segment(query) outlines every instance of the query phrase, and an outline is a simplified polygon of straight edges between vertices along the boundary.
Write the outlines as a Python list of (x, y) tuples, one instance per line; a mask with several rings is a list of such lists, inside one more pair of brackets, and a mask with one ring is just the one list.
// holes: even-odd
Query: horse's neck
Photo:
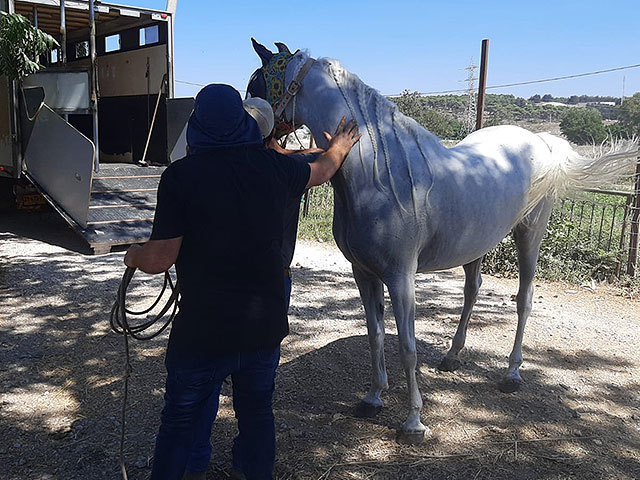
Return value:
[(308, 126), (322, 149), (328, 146), (322, 131), (333, 133), (343, 115), (348, 119), (355, 118), (362, 134), (362, 140), (355, 145), (332, 183), (348, 204), (358, 204), (360, 199), (368, 197), (361, 192), (373, 189), (391, 196), (401, 211), (417, 211), (421, 202), (420, 197), (424, 196), (433, 184), (433, 172), (430, 165), (430, 159), (440, 155), (443, 148), (435, 137), (411, 120), (401, 114), (382, 97), (357, 81), (346, 81), (342, 83), (325, 70), (325, 75), (314, 75), (301, 91), (299, 110), (301, 118)]
[[(353, 107), (352, 100), (348, 101), (335, 83), (327, 85), (327, 78), (319, 78), (301, 90), (297, 109), (302, 120), (310, 130), (318, 146), (325, 149), (329, 146), (324, 136), (324, 131), (333, 135), (340, 121), (344, 117), (348, 120), (355, 119), (359, 126), (361, 131), (366, 128), (364, 119), (361, 111)], [(358, 188), (357, 184), (369, 178), (373, 167), (370, 149), (370, 141), (363, 136), (363, 140), (354, 146), (340, 171), (338, 176), (344, 178), (346, 182), (341, 182), (345, 187)]]

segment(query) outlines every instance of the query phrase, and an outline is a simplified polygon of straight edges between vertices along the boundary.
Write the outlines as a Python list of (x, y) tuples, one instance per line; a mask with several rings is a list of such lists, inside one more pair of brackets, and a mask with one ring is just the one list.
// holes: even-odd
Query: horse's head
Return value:
[(252, 39), (254, 49), (261, 60), (262, 66), (252, 74), (247, 89), (247, 96), (265, 98), (273, 107), (276, 126), (276, 139), (290, 132), (302, 125), (306, 125), (312, 132), (321, 147), (325, 141), (322, 131), (333, 131), (342, 117), (357, 119), (353, 104), (360, 102), (357, 92), (366, 93), (366, 88), (362, 88), (358, 85), (361, 81), (347, 72), (337, 61), (325, 58), (313, 59), (304, 51), (291, 52), (287, 46), (277, 42), (278, 52), (273, 52)]
[(295, 130), (292, 120), (287, 121), (284, 111), (291, 97), (287, 95), (287, 91), (292, 92), (292, 81), (288, 85), (285, 81), (287, 67), (297, 52), (292, 53), (284, 43), (275, 42), (278, 52), (272, 52), (252, 38), (252, 43), (255, 50), (262, 62), (262, 66), (254, 71), (250, 78), (247, 88), (247, 96), (265, 98), (272, 106), (276, 114), (276, 138)]

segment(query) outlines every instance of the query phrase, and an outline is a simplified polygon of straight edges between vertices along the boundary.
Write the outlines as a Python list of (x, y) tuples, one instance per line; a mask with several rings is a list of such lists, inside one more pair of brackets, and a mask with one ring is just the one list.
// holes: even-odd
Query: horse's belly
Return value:
[(449, 200), (440, 204), (445, 206), (434, 210), (430, 218), (430, 234), (421, 246), (418, 261), (419, 270), (424, 271), (441, 270), (467, 264), (481, 257), (508, 235), (519, 219), (527, 197), (518, 191), (516, 195), (503, 194), (501, 191), (491, 198), (476, 197), (478, 201)]
[(487, 241), (480, 241), (464, 243), (458, 243), (454, 245), (448, 242), (439, 244), (435, 243), (427, 245), (420, 253), (418, 260), (418, 271), (425, 272), (432, 271), (445, 270), (470, 263), (481, 257), (489, 251), (510, 232), (507, 230), (494, 237)]

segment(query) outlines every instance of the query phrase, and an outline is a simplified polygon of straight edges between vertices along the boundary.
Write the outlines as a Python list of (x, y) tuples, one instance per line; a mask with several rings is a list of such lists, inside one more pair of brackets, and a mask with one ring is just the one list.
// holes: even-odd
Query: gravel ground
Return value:
[[(384, 395), (385, 408), (376, 419), (355, 419), (352, 409), (369, 385), (369, 355), (363, 311), (348, 263), (334, 246), (300, 241), (294, 261), (294, 289), (290, 320), (292, 333), (284, 342), (275, 403), (278, 443), (277, 478), (294, 479), (640, 479), (640, 302), (618, 296), (604, 287), (589, 289), (562, 284), (538, 283), (533, 311), (524, 341), (523, 389), (515, 394), (501, 394), (496, 386), (507, 361), (515, 330), (516, 280), (486, 276), (471, 322), (463, 367), (455, 373), (440, 373), (435, 367), (451, 342), (461, 308), (463, 273), (460, 269), (417, 277), (417, 320), (419, 383), (424, 402), (421, 420), (433, 430), (435, 436), (420, 446), (399, 445), (394, 432), (406, 415), (406, 384), (399, 363), (393, 318), (388, 304), (386, 355), (391, 389)], [(120, 479), (118, 459), (123, 362), (123, 340), (108, 329), (108, 314), (123, 270), (122, 251), (103, 256), (90, 256), (85, 246), (52, 214), (9, 214), (0, 219), (0, 479)], [(130, 480), (147, 478), (162, 399), (164, 336), (132, 346), (133, 369), (127, 422), (126, 459)], [(229, 477), (231, 439), (236, 429), (228, 388), (224, 389), (213, 437), (215, 456), (208, 474), (209, 479)], [(139, 275), (130, 297), (142, 303), (157, 291), (160, 279)]]

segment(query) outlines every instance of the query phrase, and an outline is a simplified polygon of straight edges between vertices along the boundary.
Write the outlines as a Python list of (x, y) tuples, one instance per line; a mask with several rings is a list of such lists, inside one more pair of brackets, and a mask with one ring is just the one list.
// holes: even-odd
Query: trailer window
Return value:
[(139, 46), (149, 45), (150, 44), (157, 43), (159, 40), (158, 25), (153, 25), (153, 26), (141, 28), (139, 32)]
[(84, 42), (79, 42), (75, 44), (75, 58), (78, 59), (84, 58), (89, 56), (89, 45), (88, 41), (82, 41)]
[(56, 49), (54, 49), (50, 51), (50, 63), (58, 63), (58, 50)]
[(120, 34), (114, 34), (116, 35), (107, 36), (105, 39), (105, 52), (111, 52), (120, 50), (121, 46), (120, 45)]

